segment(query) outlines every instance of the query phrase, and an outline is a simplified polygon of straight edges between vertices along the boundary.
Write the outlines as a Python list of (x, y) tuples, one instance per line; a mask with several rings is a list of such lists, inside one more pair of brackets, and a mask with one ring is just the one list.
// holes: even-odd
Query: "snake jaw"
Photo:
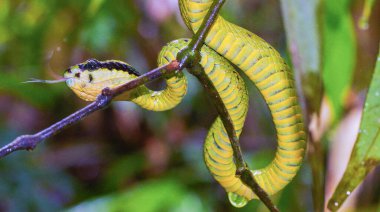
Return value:
[(78, 65), (75, 65), (66, 70), (64, 74), (64, 78), (67, 78), (66, 83), (67, 85), (77, 96), (86, 101), (94, 101), (101, 91), (101, 89), (89, 89), (92, 85), (92, 84), (88, 79), (90, 75), (82, 70), (80, 69)]
[(77, 65), (75, 66), (73, 66), (66, 70), (64, 74), (64, 78), (68, 79), (66, 81), (67, 86), (72, 89), (78, 85), (79, 84), (81, 84), (82, 79), (81, 75), (81, 71), (78, 67)]
[[(103, 89), (108, 87), (108, 88), (112, 89), (121, 85), (137, 77), (138, 77), (138, 73), (131, 67), (126, 63), (114, 60), (102, 61), (98, 61), (94, 59), (90, 59), (85, 62), (72, 66), (64, 72), (64, 76), (67, 80), (66, 81), (67, 86), (80, 98), (86, 101), (96, 101), (97, 96), (101, 94)], [(122, 95), (114, 99), (116, 100), (128, 100), (132, 98), (135, 91), (131, 92), (126, 92)]]
[(68, 78), (66, 81), (67, 86), (70, 88), (74, 86), (75, 84), (75, 79), (71, 78)]

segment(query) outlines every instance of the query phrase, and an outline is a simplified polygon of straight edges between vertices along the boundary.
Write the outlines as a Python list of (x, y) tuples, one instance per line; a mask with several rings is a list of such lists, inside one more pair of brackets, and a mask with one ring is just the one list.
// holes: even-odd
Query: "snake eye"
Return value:
[(76, 73), (75, 76), (75, 77), (80, 78), (80, 73)]

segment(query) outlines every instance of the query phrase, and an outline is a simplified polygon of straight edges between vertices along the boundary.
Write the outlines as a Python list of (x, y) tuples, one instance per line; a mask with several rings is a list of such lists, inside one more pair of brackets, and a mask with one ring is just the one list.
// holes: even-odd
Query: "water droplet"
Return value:
[(260, 170), (256, 170), (252, 171), (251, 169), (251, 171), (254, 176), (262, 174), (262, 172)]
[(249, 201), (245, 198), (244, 197), (232, 192), (228, 192), (228, 197), (230, 202), (233, 206), (237, 208), (241, 208), (245, 206), (248, 202)]
[(360, 19), (359, 26), (362, 30), (367, 30), (369, 27), (369, 25), (367, 21), (363, 19), (361, 21)]
[(349, 191), (347, 191), (346, 194), (348, 196), (352, 193)]
[(151, 93), (151, 97), (154, 97), (159, 95), (160, 93), (156, 91), (155, 91)]
[(337, 206), (340, 204), (338, 202), (334, 202), (334, 205)]

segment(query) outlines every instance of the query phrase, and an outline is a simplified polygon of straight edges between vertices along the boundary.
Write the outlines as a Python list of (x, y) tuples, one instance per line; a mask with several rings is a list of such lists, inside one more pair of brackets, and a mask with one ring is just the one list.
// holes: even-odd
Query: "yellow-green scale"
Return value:
[[(250, 32), (244, 29), (226, 21), (219, 16), (210, 31), (206, 39), (206, 44), (240, 68), (251, 80), (259, 89), (268, 105), (273, 117), (278, 139), (278, 147), (276, 155), (273, 161), (266, 167), (260, 170), (253, 171), (255, 178), (263, 189), (270, 194), (274, 194), (280, 190), (291, 181), (301, 164), (304, 155), (305, 147), (305, 136), (302, 118), (294, 86), (293, 75), (277, 51), (262, 39)], [(213, 0), (179, 0), (181, 12), (187, 26), (194, 32), (198, 30)], [(246, 186), (232, 186), (241, 190), (233, 191), (247, 199), (257, 198)], [(231, 189), (228, 182), (219, 180), (222, 186), (228, 191)], [(214, 171), (213, 176), (218, 180), (222, 171)], [(214, 145), (213, 141), (208, 144), (206, 139), (206, 145)], [(205, 159), (208, 152), (210, 151), (205, 151)], [(217, 164), (213, 164), (215, 168)], [(214, 158), (218, 157), (213, 155)]]

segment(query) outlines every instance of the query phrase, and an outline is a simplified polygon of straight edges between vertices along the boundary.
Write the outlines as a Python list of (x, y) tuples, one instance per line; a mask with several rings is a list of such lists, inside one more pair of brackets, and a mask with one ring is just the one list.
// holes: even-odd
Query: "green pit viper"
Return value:
[[(217, 91), (230, 116), (237, 136), (241, 135), (248, 109), (248, 93), (243, 79), (230, 63), (232, 63), (248, 76), (261, 93), (270, 110), (277, 135), (278, 145), (274, 159), (270, 164), (260, 170), (252, 170), (254, 177), (260, 186), (270, 195), (274, 194), (284, 188), (293, 178), (299, 169), (303, 159), (305, 150), (305, 135), (301, 109), (297, 98), (293, 74), (279, 54), (272, 46), (256, 35), (218, 16), (214, 24), (206, 37), (205, 44), (202, 48), (200, 65)], [(83, 63), (70, 67), (64, 74), (68, 86), (81, 98), (88, 101), (94, 101), (104, 87), (113, 88), (123, 84), (140, 75), (130, 64), (115, 60), (101, 61), (91, 59)], [(258, 197), (235, 175), (236, 167), (233, 157), (233, 151), (226, 131), (219, 116), (212, 125), (205, 140), (204, 149), (204, 158), (207, 166), (212, 175), (228, 193), (231, 200), (242, 198), (247, 201)], [(187, 82), (183, 73), (179, 72), (165, 79), (166, 89), (159, 91), (152, 91), (143, 85), (116, 98), (116, 100), (126, 100), (131, 101), (149, 110), (160, 111), (171, 109), (181, 102), (187, 90)], [(192, 32), (196, 33), (214, 0), (179, 0), (181, 14), (187, 26)], [(176, 59), (178, 53), (188, 45), (190, 39), (181, 39), (168, 43), (161, 51), (157, 61), (160, 66)], [(243, 206), (246, 202), (242, 200), (243, 204), (237, 204), (234, 206)]]

